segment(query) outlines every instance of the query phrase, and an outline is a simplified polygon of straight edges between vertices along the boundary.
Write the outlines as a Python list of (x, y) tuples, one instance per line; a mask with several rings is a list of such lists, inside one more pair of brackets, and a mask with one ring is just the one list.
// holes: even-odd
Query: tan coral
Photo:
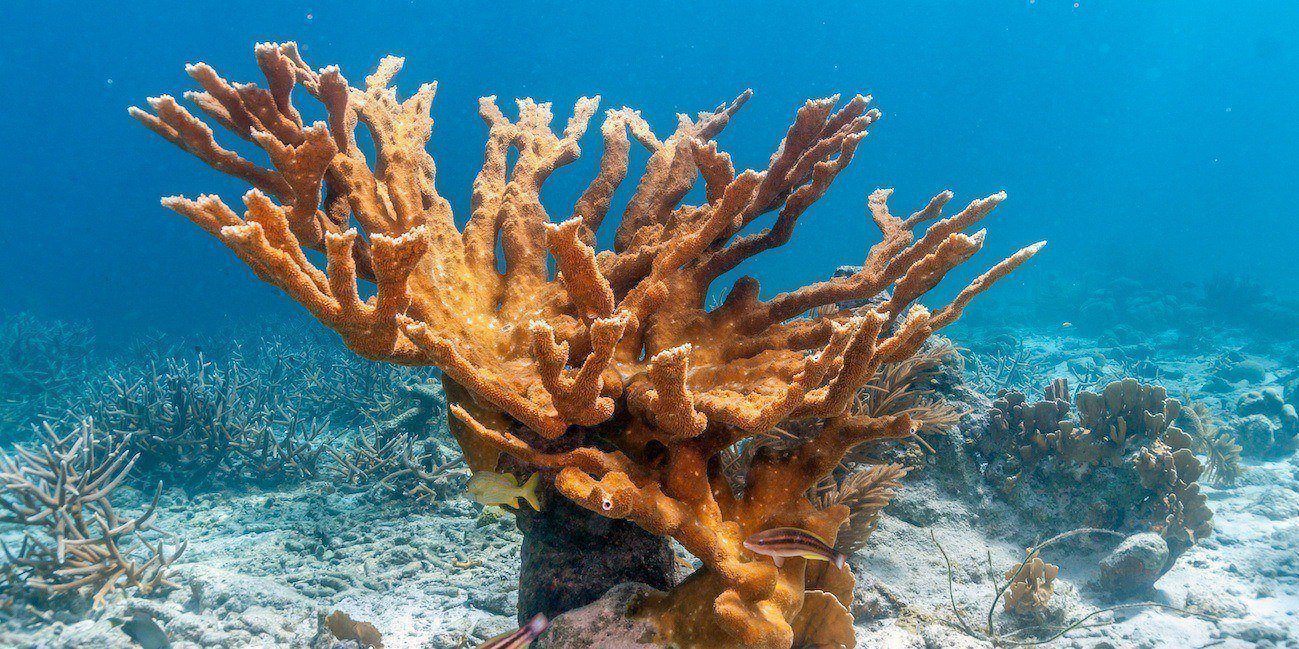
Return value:
[(1054, 591), (1054, 582), (1059, 570), (1058, 566), (1045, 562), (1036, 553), (1032, 553), (1021, 563), (1006, 573), (1005, 578), (1010, 580), (1006, 590), (1003, 605), (1006, 612), (1022, 615), (1044, 615)]
[(792, 622), (794, 642), (792, 646), (797, 648), (838, 649), (855, 646), (852, 615), (844, 605), (832, 594), (817, 590), (809, 590), (804, 597), (804, 604), (798, 615)]
[(1177, 427), (1170, 424), (1159, 438), (1132, 459), (1143, 486), (1153, 492), (1161, 506), (1157, 510), (1164, 518), (1155, 522), (1155, 527), (1176, 551), (1183, 549), (1210, 535), (1213, 529), (1212, 512), (1207, 503), (1207, 496), (1201, 492), (1199, 481), (1204, 472), (1204, 465), (1191, 451), (1192, 437)]
[[(854, 396), (882, 365), (910, 357), (933, 332), (957, 319), (971, 299), (1036, 253), (1042, 244), (1026, 247), (974, 280), (947, 305), (932, 312), (914, 302), (982, 247), (984, 233), (964, 234), (1005, 198), (998, 192), (942, 219), (947, 191), (910, 217), (893, 216), (887, 189), (871, 194), (870, 213), (882, 235), (857, 273), (760, 300), (757, 280), (739, 278), (720, 307), (705, 309), (711, 285), (746, 260), (789, 241), (795, 224), (848, 164), (878, 113), (859, 95), (836, 110), (836, 97), (805, 103), (765, 170), (739, 172), (713, 140), (749, 98), (749, 92), (714, 111), (680, 119), (674, 133), (660, 139), (637, 113), (624, 108), (606, 113), (599, 170), (568, 217), (553, 219), (539, 198), (549, 175), (574, 160), (600, 98), (581, 98), (561, 132), (553, 130), (551, 105), (521, 99), (511, 120), (490, 96), (478, 108), (489, 129), (483, 166), (473, 185), (470, 215), (462, 230), (434, 185), (435, 166), (427, 151), (433, 84), (400, 101), (390, 84), (402, 61), (387, 57), (361, 88), (350, 87), (337, 68), (310, 69), (292, 44), (263, 44), (256, 51), (269, 88), (229, 83), (203, 64), (189, 68), (205, 91), (188, 95), (208, 118), (263, 150), (272, 166), (264, 168), (217, 144), (210, 128), (167, 96), (149, 102), (155, 111), (131, 110), (143, 124), (209, 164), (252, 185), (242, 218), (215, 196), (164, 201), (225, 243), (265, 281), (279, 286), (366, 358), (442, 368), (457, 417), (455, 432), (474, 468), (491, 465), (495, 452), (547, 469), (560, 493), (594, 512), (632, 520), (651, 532), (672, 536), (703, 562), (703, 568), (652, 604), (664, 633), (684, 646), (791, 646), (792, 624), (804, 604), (804, 561), (789, 561), (780, 569), (743, 549), (742, 540), (774, 524), (803, 527), (832, 540), (848, 512), (840, 505), (818, 511), (806, 495), (857, 443), (912, 434), (908, 417), (858, 417), (849, 412)], [(760, 453), (752, 459), (743, 494), (731, 491), (715, 460), (727, 449), (790, 418), (824, 421), (815, 434), (789, 453)], [(650, 151), (646, 167), (614, 233), (613, 248), (596, 252), (592, 244), (627, 173), (632, 141)], [(893, 296), (875, 308), (807, 316), (818, 307), (877, 295), (888, 288)], [(326, 121), (307, 125), (291, 101), (297, 85), (323, 104)], [(598, 424), (615, 451), (581, 444)], [(544, 442), (564, 436), (579, 443), (573, 451), (551, 453)], [(360, 124), (375, 142), (373, 161), (356, 140)], [(703, 203), (683, 203), (702, 177)], [(323, 252), (327, 268), (312, 265), (307, 250)], [(749, 226), (769, 213), (775, 218), (765, 230)], [(619, 412), (630, 416), (627, 425), (608, 431)]]

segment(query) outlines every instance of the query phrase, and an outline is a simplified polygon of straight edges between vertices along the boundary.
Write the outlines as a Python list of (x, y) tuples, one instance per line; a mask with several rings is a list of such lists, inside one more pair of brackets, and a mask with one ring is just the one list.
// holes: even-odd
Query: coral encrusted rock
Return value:
[(649, 618), (636, 616), (637, 609), (657, 590), (643, 584), (628, 583), (612, 588), (596, 601), (581, 608), (570, 611), (552, 620), (550, 628), (532, 645), (534, 649), (568, 649), (578, 647), (597, 647), (613, 649), (660, 649), (666, 645), (655, 640), (657, 629)]

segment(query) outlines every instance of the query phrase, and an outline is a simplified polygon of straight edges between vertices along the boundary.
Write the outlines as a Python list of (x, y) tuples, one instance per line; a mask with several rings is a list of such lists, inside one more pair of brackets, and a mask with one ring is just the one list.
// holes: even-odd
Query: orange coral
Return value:
[[(167, 95), (149, 100), (154, 112), (130, 111), (146, 126), (214, 167), (251, 183), (242, 218), (216, 196), (163, 200), (226, 244), (264, 280), (281, 288), (366, 358), (442, 368), (454, 401), (455, 429), (472, 467), (489, 466), (500, 453), (551, 471), (557, 491), (585, 508), (673, 537), (704, 563), (700, 570), (647, 608), (658, 615), (662, 631), (683, 646), (791, 646), (794, 621), (804, 603), (804, 560), (791, 560), (780, 569), (742, 548), (743, 538), (767, 526), (799, 526), (832, 540), (848, 513), (842, 505), (817, 510), (806, 495), (859, 442), (911, 435), (912, 423), (904, 416), (873, 418), (850, 413), (855, 394), (881, 366), (913, 355), (931, 333), (956, 320), (971, 299), (1036, 253), (1042, 244), (1025, 247), (970, 283), (949, 305), (932, 312), (914, 302), (983, 246), (984, 233), (963, 234), (1005, 198), (1001, 193), (974, 201), (954, 216), (939, 218), (952, 193), (944, 192), (908, 218), (895, 217), (886, 205), (890, 190), (874, 191), (868, 207), (882, 235), (857, 273), (760, 300), (757, 280), (743, 276), (715, 310), (704, 307), (711, 284), (747, 259), (787, 242), (797, 221), (828, 189), (879, 114), (859, 95), (836, 110), (837, 97), (806, 102), (764, 171), (737, 171), (714, 141), (751, 95), (692, 119), (683, 115), (671, 136), (659, 139), (637, 112), (623, 109), (606, 112), (600, 168), (567, 219), (554, 224), (538, 193), (550, 174), (573, 161), (600, 98), (580, 98), (562, 133), (553, 131), (551, 105), (521, 99), (513, 121), (488, 96), (478, 106), (488, 130), (484, 164), (473, 185), (471, 214), (462, 230), (434, 186), (435, 164), (427, 151), (434, 84), (401, 101), (390, 84), (403, 60), (386, 57), (361, 88), (351, 87), (336, 67), (312, 71), (291, 44), (256, 47), (268, 88), (226, 82), (205, 64), (188, 67), (204, 91), (186, 95), (211, 120), (265, 151), (272, 168), (261, 167), (216, 143), (210, 128)], [(790, 419), (821, 420), (820, 431), (789, 452), (760, 453), (751, 461), (742, 494), (730, 489), (717, 459), (726, 448)], [(607, 251), (593, 249), (614, 193), (627, 176), (632, 139), (651, 153)], [(327, 121), (306, 125), (291, 98), (298, 85), (323, 105)], [(583, 432), (598, 424), (612, 451), (580, 444), (558, 453), (548, 439), (587, 440)], [(869, 298), (889, 289), (891, 297), (867, 311), (814, 309), (846, 300)], [(372, 160), (355, 139), (360, 124), (374, 141)], [(746, 234), (756, 219), (774, 212), (771, 227)], [(701, 177), (703, 203), (683, 203)], [(309, 249), (324, 253), (324, 271), (310, 261)], [(358, 279), (374, 283), (373, 295), (363, 298)]]

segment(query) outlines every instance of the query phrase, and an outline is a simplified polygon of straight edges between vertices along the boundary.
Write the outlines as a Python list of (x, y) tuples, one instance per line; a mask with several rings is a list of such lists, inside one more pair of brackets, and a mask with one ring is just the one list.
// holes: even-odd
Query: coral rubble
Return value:
[[(163, 200), (231, 248), (261, 279), (280, 287), (365, 358), (442, 368), (456, 421), (452, 426), (471, 469), (493, 469), (500, 460), (543, 469), (560, 495), (600, 516), (631, 521), (653, 534), (674, 538), (703, 565), (672, 591), (650, 598), (644, 608), (664, 636), (686, 646), (790, 647), (814, 607), (819, 619), (844, 623), (845, 598), (807, 590), (804, 560), (778, 567), (747, 552), (741, 543), (750, 533), (773, 526), (798, 526), (832, 541), (850, 514), (843, 503), (817, 509), (808, 494), (859, 443), (912, 435), (914, 424), (906, 414), (872, 418), (852, 410), (857, 392), (881, 367), (911, 357), (932, 333), (956, 320), (972, 299), (1039, 251), (1041, 243), (1020, 250), (973, 280), (945, 306), (931, 312), (915, 302), (983, 247), (984, 233), (964, 234), (1005, 198), (997, 193), (942, 218), (951, 194), (944, 191), (908, 218), (891, 213), (888, 189), (871, 194), (869, 211), (881, 234), (859, 272), (761, 300), (756, 279), (739, 278), (719, 308), (706, 309), (710, 285), (745, 261), (789, 241), (796, 222), (828, 189), (879, 115), (858, 95), (836, 110), (836, 98), (806, 102), (764, 171), (739, 171), (713, 140), (749, 98), (749, 92), (714, 111), (681, 118), (674, 132), (662, 139), (637, 112), (626, 109), (607, 111), (599, 170), (566, 219), (554, 224), (539, 196), (549, 175), (574, 160), (600, 99), (581, 98), (561, 133), (551, 129), (551, 105), (521, 99), (513, 121), (487, 96), (478, 108), (489, 129), (483, 167), (473, 185), (472, 212), (462, 230), (434, 185), (435, 165), (426, 148), (435, 85), (427, 84), (402, 102), (391, 84), (403, 61), (386, 57), (360, 88), (351, 87), (337, 68), (311, 69), (293, 44), (258, 46), (257, 57), (268, 87), (229, 83), (204, 63), (187, 68), (204, 90), (185, 95), (213, 122), (264, 151), (273, 168), (265, 168), (218, 144), (211, 129), (168, 95), (149, 100), (152, 112), (132, 108), (132, 114), (153, 131), (217, 169), (252, 184), (242, 217), (215, 195)], [(767, 434), (786, 419), (816, 422), (790, 449), (756, 451), (737, 494), (719, 467), (723, 452), (744, 440)], [(615, 191), (627, 177), (632, 139), (650, 152), (646, 166), (607, 251), (594, 248)], [(299, 86), (323, 105), (326, 121), (307, 125), (293, 101)], [(888, 288), (889, 298), (860, 310), (812, 310), (849, 300), (868, 300)], [(373, 162), (356, 136), (360, 124), (373, 140)], [(770, 228), (747, 234), (758, 218), (775, 213)], [(850, 642), (852, 633), (837, 626), (824, 632)], [(324, 253), (325, 270), (311, 263), (310, 251)]]

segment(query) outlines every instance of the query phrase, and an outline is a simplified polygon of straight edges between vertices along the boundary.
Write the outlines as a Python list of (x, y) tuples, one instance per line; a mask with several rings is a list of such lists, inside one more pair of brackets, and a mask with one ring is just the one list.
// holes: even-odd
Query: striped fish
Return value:
[(785, 559), (795, 557), (813, 560), (828, 561), (834, 563), (839, 568), (843, 568), (847, 556), (836, 551), (821, 538), (804, 529), (791, 527), (778, 527), (755, 533), (743, 542), (745, 548), (757, 554), (772, 557), (775, 565), (781, 567)]
[(478, 649), (525, 649), (550, 626), (550, 622), (544, 614), (538, 613), (526, 624), (515, 631), (490, 639)]

